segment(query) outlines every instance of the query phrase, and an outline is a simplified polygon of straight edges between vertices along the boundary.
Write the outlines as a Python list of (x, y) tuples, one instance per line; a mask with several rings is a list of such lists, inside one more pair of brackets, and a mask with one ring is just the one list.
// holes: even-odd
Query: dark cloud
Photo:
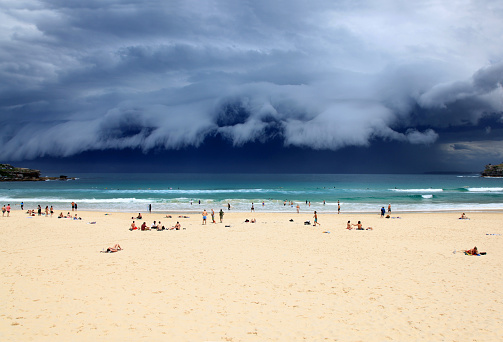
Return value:
[[(106, 0), (81, 2), (55, 1), (10, 1), (0, 3), (0, 114), (3, 124), (0, 128), (1, 159), (22, 160), (44, 157), (68, 157), (88, 152), (128, 149), (145, 153), (160, 150), (199, 149), (216, 137), (240, 149), (250, 142), (265, 146), (274, 141), (287, 150), (297, 148), (322, 151), (372, 147), (381, 142), (395, 146), (425, 146), (446, 154), (468, 150), (451, 147), (465, 145), (467, 132), (443, 137), (451, 128), (462, 127), (480, 130), (480, 125), (488, 116), (496, 123), (503, 114), (502, 5), (497, 1), (441, 3), (419, 1), (400, 5), (395, 2), (299, 1), (280, 2), (260, 1), (240, 3), (233, 1), (158, 1)], [(484, 141), (501, 140), (486, 123)]]

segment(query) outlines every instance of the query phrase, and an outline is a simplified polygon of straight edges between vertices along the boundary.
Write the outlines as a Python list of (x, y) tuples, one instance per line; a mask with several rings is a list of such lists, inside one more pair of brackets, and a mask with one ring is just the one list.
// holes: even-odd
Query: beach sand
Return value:
[[(185, 231), (128, 231), (133, 213), (77, 212), (82, 221), (31, 216), (17, 210), (9, 218), (1, 216), (0, 265), (0, 341), (88, 341), (92, 340), (125, 341), (409, 341), (503, 341), (503, 222), (503, 213), (467, 213), (471, 220), (459, 220), (460, 213), (415, 213), (392, 214), (401, 218), (384, 219), (374, 214), (319, 214), (320, 226), (304, 225), (305, 220), (313, 221), (313, 213), (239, 213), (225, 212), (224, 223), (201, 225), (201, 214), (189, 214), (190, 218), (163, 218), (164, 214), (143, 214), (148, 226), (155, 220), (171, 227), (179, 219)], [(360, 220), (375, 230), (345, 230), (347, 220), (355, 223)], [(484, 256), (467, 256), (459, 251), (475, 247), (488, 253)], [(117, 243), (123, 247), (122, 251), (109, 254), (99, 252)], [(244, 223), (245, 218), (256, 218), (257, 223)]]

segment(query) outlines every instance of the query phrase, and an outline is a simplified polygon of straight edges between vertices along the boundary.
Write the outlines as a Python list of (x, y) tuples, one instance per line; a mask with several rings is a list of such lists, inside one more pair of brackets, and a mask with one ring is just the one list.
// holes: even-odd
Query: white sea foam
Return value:
[(481, 187), (479, 188), (467, 188), (468, 191), (473, 192), (503, 192), (503, 188), (499, 187)]
[(442, 189), (435, 189), (429, 188), (431, 189), (390, 189), (388, 190), (399, 192), (409, 192), (413, 193), (424, 192), (441, 192), (444, 190)]
[(422, 195), (421, 197), (426, 199), (430, 199), (433, 198), (433, 195), (429, 194), (427, 195)]

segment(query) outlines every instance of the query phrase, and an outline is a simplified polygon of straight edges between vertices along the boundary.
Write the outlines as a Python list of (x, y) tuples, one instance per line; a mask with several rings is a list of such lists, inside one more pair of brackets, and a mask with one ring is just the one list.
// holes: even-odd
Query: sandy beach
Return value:
[[(1, 287), (0, 341), (87, 341), (97, 339), (112, 341), (395, 341), (503, 341), (503, 222), (503, 212), (466, 212), (470, 220), (459, 220), (460, 213), (415, 213), (393, 214), (390, 220), (375, 214), (319, 214), (321, 226), (303, 225), (306, 220), (313, 222), (313, 213), (241, 213), (225, 212), (223, 223), (202, 225), (201, 213), (189, 214), (190, 218), (179, 218), (176, 212), (172, 218), (164, 218), (165, 214), (143, 214), (148, 226), (155, 220), (168, 227), (179, 221), (184, 229), (177, 231), (129, 231), (132, 213), (77, 212), (82, 220), (61, 219), (41, 216), (32, 217), (16, 209), (7, 217), (1, 217), (0, 266)], [(365, 227), (372, 226), (373, 230), (358, 231), (345, 229), (348, 220), (355, 224), (360, 219)], [(476, 246), (488, 255), (467, 257), (461, 251)], [(104, 249), (118, 243), (124, 248), (116, 253), (100, 253)], [(246, 223), (245, 219), (256, 219), (257, 223)]]

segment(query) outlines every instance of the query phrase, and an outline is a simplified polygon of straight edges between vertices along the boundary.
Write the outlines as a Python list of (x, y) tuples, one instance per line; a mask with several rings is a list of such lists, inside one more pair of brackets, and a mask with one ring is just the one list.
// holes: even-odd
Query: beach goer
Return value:
[(381, 209), (381, 215), (380, 216), (381, 218), (384, 217), (385, 213), (385, 209), (383, 206)]
[(52, 205), (51, 204), (50, 210), (51, 218), (53, 216), (54, 210)]
[(232, 209), (231, 208), (231, 206), (229, 202), (228, 204), (228, 210)]
[(122, 250), (121, 246), (118, 244), (116, 244), (112, 247), (108, 247), (106, 251), (108, 253), (112, 253)]
[(6, 208), (7, 216), (8, 218), (10, 215), (11, 207), (9, 203)]
[(300, 206), (298, 203), (296, 207), (297, 213), (301, 212), (300, 211)]
[(135, 225), (135, 221), (133, 221), (130, 228), (131, 232), (132, 230), (136, 230), (139, 228)]
[(222, 209), (220, 209), (219, 215), (220, 219), (220, 223), (222, 223), (223, 219), (224, 213)]
[(473, 249), (467, 250), (464, 251), (466, 255), (480, 255), (480, 254), (476, 246)]
[(45, 216), (48, 217), (49, 215), (49, 210), (48, 206), (46, 206), (45, 211)]
[(38, 214), (38, 216), (41, 216), (41, 212), (42, 210), (40, 205), (39, 204), (37, 208)]
[(136, 218), (136, 219), (140, 219), (141, 221), (142, 217), (141, 213), (139, 213), (137, 217)]
[(207, 214), (208, 216), (206, 209), (204, 209), (202, 213), (203, 222), (202, 223), (204, 226), (207, 222)]
[(75, 211), (77, 211), (77, 203), (75, 203)]
[(215, 218), (215, 214), (213, 209), (211, 209), (211, 213), (212, 223), (216, 223)]
[(148, 207), (149, 213), (151, 213), (152, 207), (152, 206), (150, 203)]
[(389, 204), (388, 207), (388, 213), (391, 213), (391, 204)]
[(153, 221), (153, 224), (151, 226), (152, 231), (154, 229), (158, 229), (158, 224), (157, 226), (156, 221)]
[(468, 219), (468, 217), (464, 214), (466, 213), (462, 213), (461, 217), (459, 218), (462, 219)]
[(255, 211), (254, 207), (254, 203), (252, 202), (251, 208), (251, 212), (254, 212)]
[(338, 214), (340, 214), (341, 206), (340, 207), (340, 203), (338, 200)]
[(314, 211), (314, 217), (313, 215), (314, 219), (314, 223), (313, 226), (320, 225), (322, 225), (318, 222), (318, 218), (317, 213), (318, 212)]
[(75, 202), (72, 201), (71, 203), (72, 211), (76, 210), (75, 209)]
[(146, 222), (142, 222), (144, 223), (141, 225), (141, 231), (150, 230), (150, 229), (146, 224)]
[(60, 212), (60, 215), (59, 213), (58, 218), (64, 218), (64, 216), (62, 212)]
[(362, 221), (358, 221), (358, 223), (356, 225), (357, 229), (356, 227), (356, 230), (373, 230), (373, 228), (371, 227), (363, 228), (363, 226), (361, 222)]
[(3, 215), (1, 216), (5, 216), (6, 211), (6, 207), (4, 204), (2, 207), (2, 213)]
[(24, 204), (22, 201), (20, 204), (21, 210), (24, 210)]
[(181, 228), (181, 226), (179, 222), (177, 220), (177, 222), (173, 228), (171, 229), (180, 230)]
[(352, 230), (352, 226), (353, 226), (350, 222), (349, 220), (347, 223), (347, 225), (346, 229), (351, 230)]

